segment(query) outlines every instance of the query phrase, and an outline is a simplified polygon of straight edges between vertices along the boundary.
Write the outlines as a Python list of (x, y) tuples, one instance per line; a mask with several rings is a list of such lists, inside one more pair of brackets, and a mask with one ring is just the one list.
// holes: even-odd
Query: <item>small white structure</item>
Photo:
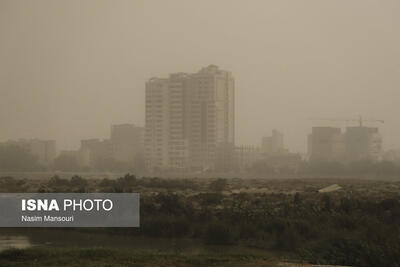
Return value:
[(341, 189), (342, 187), (336, 184), (332, 184), (334, 185), (331, 185), (327, 187), (323, 188), (317, 191), (320, 193), (326, 193), (336, 191)]

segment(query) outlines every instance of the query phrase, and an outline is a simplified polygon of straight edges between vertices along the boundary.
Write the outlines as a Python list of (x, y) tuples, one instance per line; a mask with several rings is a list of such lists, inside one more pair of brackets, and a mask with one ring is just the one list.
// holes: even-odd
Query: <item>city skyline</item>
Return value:
[[(358, 124), (362, 125), (363, 120), (360, 114), (357, 119), (357, 116), (340, 119), (334, 118), (308, 118), (304, 121), (314, 121), (313, 124), (306, 134), (304, 143), (306, 147), (304, 151), (291, 150), (291, 151), (305, 155), (310, 155), (309, 140), (308, 140), (313, 128), (333, 128), (346, 130), (346, 128), (357, 127)], [(74, 151), (82, 147), (82, 141), (90, 140), (107, 141), (109, 137), (105, 136), (100, 137), (98, 136), (90, 136), (90, 137), (79, 139), (75, 147), (56, 147), (57, 154), (64, 151)], [(265, 138), (272, 138), (267, 136), (269, 133), (262, 133), (264, 134), (256, 133), (260, 135), (257, 140), (250, 143), (234, 143), (235, 145), (242, 146), (250, 146), (262, 149)], [(9, 138), (5, 140), (0, 140), (0, 142), (32, 140), (54, 141), (59, 144), (59, 140), (53, 139), (45, 139), (41, 137), (24, 136), (26, 137), (14, 138)], [(120, 123), (112, 123), (107, 127), (112, 131), (115, 126), (131, 125), (139, 127), (145, 128), (145, 122), (141, 125), (131, 121), (125, 122), (121, 121)], [(168, 79), (174, 79), (174, 75), (179, 80), (179, 75), (185, 76), (190, 74), (186, 72), (177, 72), (175, 73), (171, 73), (167, 75), (163, 75), (162, 77), (170, 75)], [(158, 80), (161, 81), (166, 81), (168, 78), (160, 78), (152, 77), (147, 80), (146, 85), (150, 82)], [(365, 120), (367, 124), (371, 122), (378, 123), (384, 123), (384, 120), (368, 119), (370, 120)], [(218, 65), (210, 64), (207, 68), (214, 67), (218, 70)], [(275, 128), (271, 127), (272, 133), (276, 135), (277, 131)], [(315, 121), (329, 121), (321, 124), (316, 123)], [(233, 125), (236, 123), (233, 117)], [(391, 150), (394, 148), (389, 148), (386, 150)], [(283, 140), (281, 144), (283, 149)], [(146, 102), (146, 98), (145, 96), (144, 102)], [(206, 67), (201, 68), (206, 70)], [(287, 147), (289, 152), (290, 147)], [(235, 136), (234, 132), (232, 136)]]
[(312, 0), (292, 3), (287, 1), (253, 1), (252, 5), (234, 1), (205, 1), (200, 5), (196, 2), (187, 1), (151, 2), (117, 1), (111, 4), (106, 1), (96, 1), (96, 10), (92, 10), (94, 1), (75, 1), (59, 2), (38, 0), (34, 2), (5, 0), (0, 2), (0, 18), (5, 22), (0, 24), (0, 125), (0, 141), (22, 138), (56, 139), (61, 149), (77, 149), (80, 140), (94, 137), (107, 138), (110, 124), (129, 123), (144, 125), (144, 84), (147, 79), (181, 71), (193, 73), (203, 66), (214, 64), (233, 73), (236, 84), (236, 140), (238, 144), (256, 145), (261, 137), (276, 129), (284, 133), (287, 147), (294, 152), (306, 152), (306, 137), (312, 126), (352, 126), (341, 123), (315, 123), (307, 120), (311, 117), (356, 117), (361, 114), (365, 118), (385, 119), (385, 124), (380, 126), (384, 149), (400, 148), (400, 127), (397, 121), (400, 80), (400, 38), (397, 32), (400, 18), (394, 15), (400, 10), (399, 1), (336, 1), (324, 2)]
[(0, 266), (317, 266), (400, 266), (400, 104), (400, 0), (250, 0), (0, 0)]

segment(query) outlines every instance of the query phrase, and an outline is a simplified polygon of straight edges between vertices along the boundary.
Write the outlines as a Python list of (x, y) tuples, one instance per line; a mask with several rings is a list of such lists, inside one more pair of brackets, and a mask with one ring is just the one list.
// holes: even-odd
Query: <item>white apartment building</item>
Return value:
[(234, 80), (230, 72), (219, 70), (217, 66), (211, 65), (194, 74), (182, 73), (171, 74), (168, 79), (160, 78), (151, 78), (146, 84), (145, 143), (145, 149), (146, 165), (149, 170), (160, 169), (183, 170), (203, 170), (219, 168), (229, 168), (234, 155)]

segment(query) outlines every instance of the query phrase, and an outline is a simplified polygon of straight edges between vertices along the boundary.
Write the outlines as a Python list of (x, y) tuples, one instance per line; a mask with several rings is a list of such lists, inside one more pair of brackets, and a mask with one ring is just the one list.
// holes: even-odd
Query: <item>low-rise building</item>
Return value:
[(38, 163), (44, 166), (49, 166), (53, 163), (56, 156), (56, 141), (54, 140), (27, 139), (20, 139), (16, 141), (11, 140), (4, 142), (3, 141), (3, 145), (14, 145), (22, 147), (28, 152), (37, 158)]
[(345, 132), (342, 133), (341, 128), (329, 127), (312, 127), (312, 133), (308, 137), (308, 153), (310, 161), (328, 161), (349, 162), (363, 160), (369, 160), (376, 161), (382, 159), (382, 138), (378, 131), (378, 128), (373, 128), (361, 126), (355, 127), (347, 127)]
[(283, 134), (277, 130), (273, 130), (271, 136), (264, 136), (262, 139), (261, 145), (261, 149), (262, 153), (267, 154), (279, 154), (284, 152), (284, 141)]
[(252, 167), (253, 164), (260, 161), (263, 157), (262, 156), (261, 150), (259, 147), (248, 145), (242, 145), (240, 146), (236, 146), (235, 149), (235, 168), (240, 170), (244, 170), (248, 168)]
[(130, 163), (134, 164), (139, 162), (143, 160), (144, 146), (144, 127), (140, 127), (133, 124), (121, 124), (117, 125), (113, 125), (111, 128), (111, 134), (110, 141), (113, 147), (113, 158), (118, 161)]

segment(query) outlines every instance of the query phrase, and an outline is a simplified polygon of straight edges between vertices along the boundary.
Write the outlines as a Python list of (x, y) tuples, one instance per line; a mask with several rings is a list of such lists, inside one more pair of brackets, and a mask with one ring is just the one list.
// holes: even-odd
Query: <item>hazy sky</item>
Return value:
[(311, 117), (357, 117), (360, 113), (366, 118), (384, 119), (386, 124), (380, 125), (385, 147), (400, 148), (400, 17), (400, 0), (295, 0), (289, 1), (177, 0), (106, 1), (0, 0), (0, 140), (32, 137), (57, 140), (59, 149), (78, 149), (80, 139), (96, 137), (105, 138), (109, 136), (110, 125), (114, 123), (132, 123), (144, 125), (144, 89), (146, 79), (155, 76), (166, 76), (173, 72), (194, 72), (207, 65), (215, 64), (234, 73), (236, 84), (236, 144), (258, 144), (262, 135), (269, 134), (274, 127), (284, 132), (286, 145), (293, 151), (306, 151), (306, 136), (312, 125), (346, 126), (346, 123), (315, 122), (306, 120)]

